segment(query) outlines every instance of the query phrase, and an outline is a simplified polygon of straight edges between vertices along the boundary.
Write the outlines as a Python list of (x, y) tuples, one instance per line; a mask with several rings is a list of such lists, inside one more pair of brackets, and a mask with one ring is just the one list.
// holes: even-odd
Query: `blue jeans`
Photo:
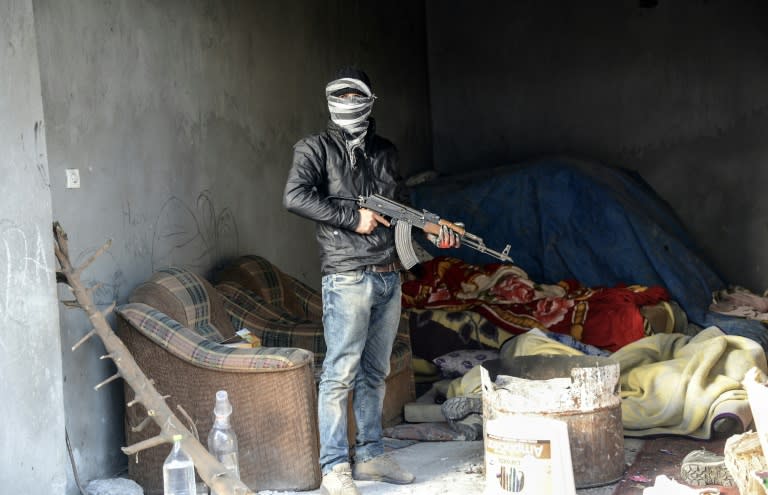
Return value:
[(353, 409), (356, 421), (355, 458), (357, 462), (363, 462), (384, 453), (381, 422), (386, 378), (390, 370), (390, 358), (401, 312), (401, 281), (399, 272), (380, 273), (358, 270), (322, 276), (322, 287), (324, 336), (327, 348), (319, 385), (318, 406), (321, 469), (324, 475), (336, 464), (349, 461), (348, 420), (347, 416), (349, 393), (353, 389)]

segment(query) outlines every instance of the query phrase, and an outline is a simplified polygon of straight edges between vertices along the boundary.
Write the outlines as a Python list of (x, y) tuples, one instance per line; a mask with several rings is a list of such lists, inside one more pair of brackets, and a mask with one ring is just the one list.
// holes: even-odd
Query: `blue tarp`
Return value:
[[(713, 291), (727, 287), (728, 283), (705, 259), (685, 228), (671, 209), (638, 174), (628, 170), (575, 160), (550, 159), (528, 164), (505, 167), (469, 174), (438, 179), (411, 188), (412, 207), (433, 212), (448, 220), (464, 222), (468, 231), (483, 238), (487, 247), (501, 251), (507, 243), (511, 245), (510, 256), (535, 282), (552, 283), (571, 278), (591, 287), (625, 284), (658, 285), (665, 287), (686, 313), (690, 321), (704, 327), (717, 324), (725, 333), (750, 337), (768, 350), (768, 338), (765, 327), (759, 322), (716, 314), (708, 310)], [(452, 254), (472, 264), (493, 263), (496, 259), (463, 246)], [(432, 255), (450, 254), (426, 245)]]

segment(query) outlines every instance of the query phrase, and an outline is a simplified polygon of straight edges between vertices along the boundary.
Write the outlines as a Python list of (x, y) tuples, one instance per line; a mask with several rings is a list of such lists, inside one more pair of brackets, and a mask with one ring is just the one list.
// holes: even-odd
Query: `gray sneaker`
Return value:
[(361, 463), (355, 463), (353, 470), (353, 476), (355, 480), (376, 481), (398, 484), (408, 484), (414, 481), (414, 475), (402, 469), (396, 462), (386, 455), (381, 455)]
[(460, 420), (455, 421), (450, 419), (448, 422), (449, 427), (455, 431), (463, 435), (463, 440), (468, 441), (472, 441), (481, 440), (483, 437), (483, 432), (482, 415), (480, 414), (472, 413)]
[(320, 491), (321, 495), (361, 495), (353, 481), (351, 469), (349, 463), (344, 462), (334, 465), (331, 470), (327, 474), (323, 475)]
[(482, 414), (483, 408), (482, 399), (478, 397), (466, 396), (457, 396), (459, 397), (448, 398), (441, 406), (441, 410), (445, 418), (450, 421), (456, 421), (461, 420), (472, 414)]
[(683, 481), (693, 486), (699, 487), (709, 485), (718, 485), (727, 487), (736, 486), (736, 484), (725, 464), (724, 457), (703, 449), (699, 450), (695, 450), (686, 455), (681, 464), (681, 477)]

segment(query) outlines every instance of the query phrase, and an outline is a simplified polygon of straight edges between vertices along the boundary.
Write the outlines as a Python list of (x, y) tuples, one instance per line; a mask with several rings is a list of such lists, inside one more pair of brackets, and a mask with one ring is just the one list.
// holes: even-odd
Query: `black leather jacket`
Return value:
[(316, 236), (320, 250), (321, 270), (324, 275), (363, 268), (367, 265), (387, 264), (396, 260), (393, 229), (380, 225), (369, 235), (355, 233), (359, 220), (358, 206), (355, 202), (334, 198), (339, 197), (356, 199), (360, 196), (376, 193), (401, 202), (407, 197), (398, 172), (398, 155), (396, 147), (388, 140), (375, 134), (375, 122), (371, 119), (363, 149), (358, 149), (356, 162), (353, 167), (346, 152), (343, 130), (330, 120), (326, 131), (306, 137), (294, 145), (293, 163), (287, 179), (283, 200), (284, 207), (289, 211), (312, 220), (316, 221)]

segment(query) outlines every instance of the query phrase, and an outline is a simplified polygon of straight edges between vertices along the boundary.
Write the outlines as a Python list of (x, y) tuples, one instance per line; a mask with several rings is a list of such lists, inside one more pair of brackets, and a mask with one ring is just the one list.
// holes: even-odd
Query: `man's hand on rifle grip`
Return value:
[(371, 234), (376, 227), (380, 224), (390, 227), (390, 223), (387, 219), (375, 212), (366, 208), (359, 208), (360, 219), (358, 225), (354, 232), (361, 234)]
[[(461, 246), (460, 236), (446, 225), (441, 225), (439, 235), (429, 234), (427, 235), (428, 239), (436, 246), (441, 249), (452, 248), (457, 248)], [(454, 222), (455, 225), (463, 228), (464, 224), (460, 222)]]

